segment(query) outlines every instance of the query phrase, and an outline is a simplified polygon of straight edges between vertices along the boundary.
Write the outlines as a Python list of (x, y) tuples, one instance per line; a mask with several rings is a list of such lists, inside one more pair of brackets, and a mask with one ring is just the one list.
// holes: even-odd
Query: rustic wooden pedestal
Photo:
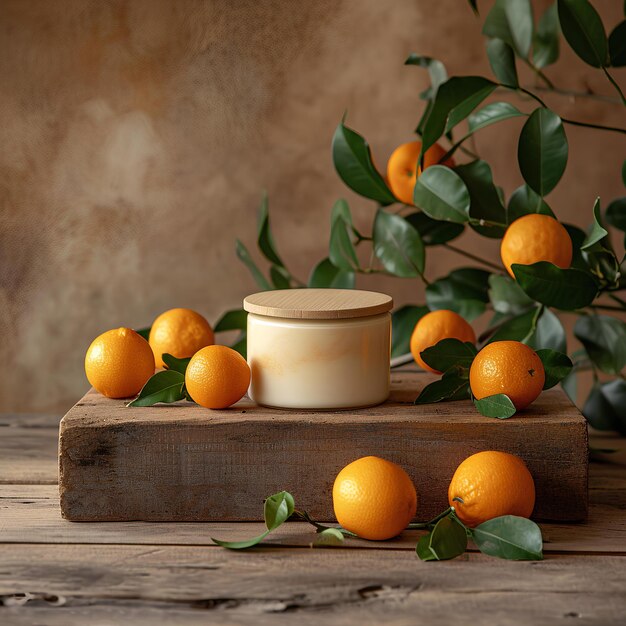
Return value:
[(308, 511), (316, 520), (333, 520), (332, 484), (340, 468), (363, 455), (378, 455), (400, 464), (414, 480), (419, 496), (418, 519), (429, 519), (447, 506), (447, 486), (457, 465), (466, 457), (481, 450), (503, 450), (523, 457), (535, 479), (537, 495), (534, 517), (542, 520), (577, 521), (586, 519), (588, 460), (586, 421), (559, 388), (544, 392), (532, 406), (508, 421), (481, 417), (469, 401), (413, 406), (413, 400), (433, 376), (415, 372), (396, 372), (392, 377), (392, 395), (386, 404), (373, 408), (339, 412), (296, 412), (262, 408), (243, 402), (227, 410), (211, 411), (189, 403), (141, 408), (125, 408), (125, 401), (107, 399), (92, 390), (70, 410), (61, 422), (59, 448), (61, 513), (67, 519), (77, 521), (232, 521), (261, 520), (264, 497), (284, 489), (294, 494), (297, 507)]

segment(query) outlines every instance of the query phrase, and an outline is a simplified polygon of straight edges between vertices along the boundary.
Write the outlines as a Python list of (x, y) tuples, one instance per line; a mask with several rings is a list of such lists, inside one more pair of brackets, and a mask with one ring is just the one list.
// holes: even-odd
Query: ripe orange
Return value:
[(568, 268), (572, 260), (572, 241), (565, 227), (551, 216), (540, 214), (529, 214), (516, 219), (507, 229), (501, 243), (501, 259), (509, 274), (514, 277), (511, 265), (515, 263), (529, 265), (541, 261), (548, 261), (561, 268)]
[(229, 407), (244, 396), (250, 383), (250, 369), (245, 359), (236, 351), (228, 347), (220, 345), (212, 345), (201, 349), (193, 355), (186, 370), (185, 383), (188, 393), (197, 404), (212, 409), (220, 409)]
[(466, 320), (455, 312), (448, 310), (437, 310), (424, 315), (417, 323), (413, 331), (410, 342), (410, 348), (415, 360), (423, 369), (438, 374), (442, 373), (434, 369), (424, 362), (420, 355), (423, 350), (436, 344), (444, 338), (455, 338), (465, 342), (476, 343), (476, 337), (472, 328)]
[(382, 540), (394, 537), (404, 530), (416, 513), (417, 505), (417, 496), (415, 488), (407, 473), (395, 463), (373, 456), (367, 456), (356, 460), (342, 469), (336, 477), (333, 488), (333, 505), (336, 518), (341, 526), (363, 538), (373, 540)]
[[(535, 501), (535, 488), (533, 478), (523, 461), (515, 455), (497, 451), (484, 451), (470, 456), (459, 465), (452, 478), (448, 492), (448, 501), (464, 524), (473, 527), (495, 517), (506, 515), (513, 515), (529, 518), (533, 510)], [(462, 503), (453, 499), (460, 498)]]
[(155, 363), (153, 354), (147, 341), (130, 328), (121, 328), (110, 330), (98, 336), (90, 345), (85, 356), (85, 370), (88, 381), (100, 393), (110, 398), (124, 398), (136, 395), (155, 371)]
[(204, 317), (193, 310), (182, 308), (174, 308), (163, 313), (156, 318), (150, 330), (149, 343), (153, 350), (157, 367), (163, 367), (162, 354), (168, 353), (178, 358), (187, 358), (193, 356), (199, 349), (214, 344), (214, 334), (210, 325)]
[[(413, 205), (413, 192), (417, 178), (421, 171), (418, 167), (418, 160), (422, 144), (417, 140), (399, 145), (390, 156), (387, 166), (387, 181), (391, 190), (398, 200), (408, 205)], [(446, 152), (441, 146), (435, 144), (425, 152), (423, 164), (424, 168), (437, 164)], [(454, 160), (449, 158), (441, 164), (454, 167)]]
[(472, 393), (477, 400), (496, 394), (507, 394), (518, 411), (526, 407), (534, 401), (542, 391), (545, 380), (545, 373), (543, 365), (536, 352), (526, 345), (517, 341), (496, 341), (485, 346), (475, 358), (470, 368), (469, 380)]

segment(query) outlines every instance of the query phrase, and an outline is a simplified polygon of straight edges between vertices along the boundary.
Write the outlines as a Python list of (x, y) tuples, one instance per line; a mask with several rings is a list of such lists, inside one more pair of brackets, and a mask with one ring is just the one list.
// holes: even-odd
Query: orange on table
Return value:
[(471, 326), (465, 319), (455, 312), (443, 309), (428, 313), (418, 320), (411, 337), (410, 344), (410, 350), (415, 360), (423, 369), (437, 374), (441, 373), (424, 362), (419, 354), (427, 348), (433, 346), (443, 339), (454, 338), (464, 342), (476, 343), (476, 336)]
[(149, 343), (153, 350), (157, 367), (163, 367), (162, 354), (168, 353), (178, 358), (189, 358), (199, 350), (214, 343), (214, 333), (208, 321), (200, 314), (190, 309), (182, 308), (174, 308), (163, 313), (157, 317), (152, 325), (149, 336)]
[(469, 377), (471, 390), (474, 397), (479, 400), (486, 397), (498, 394), (506, 394), (511, 400), (518, 411), (526, 407), (534, 401), (542, 391), (545, 380), (545, 373), (543, 365), (538, 355), (532, 348), (518, 341), (496, 341), (485, 346), (477, 355), (471, 365)]
[(226, 346), (218, 345), (212, 345), (201, 349), (193, 355), (186, 369), (185, 380), (186, 389), (193, 400), (199, 405), (212, 409), (222, 409), (230, 406), (242, 398), (247, 391), (250, 381), (250, 369), (245, 359), (236, 351)]
[[(493, 518), (505, 515), (513, 515), (529, 518), (535, 505), (535, 487), (533, 478), (523, 460), (512, 454), (496, 451), (483, 451), (470, 456), (461, 463), (456, 470), (449, 485), (448, 496), (449, 505), (454, 507), (456, 514), (463, 523), (472, 527)], [(454, 499), (459, 498), (462, 502)]]
[[(391, 190), (397, 199), (408, 205), (414, 205), (413, 192), (417, 178), (421, 171), (418, 167), (418, 160), (422, 145), (421, 141), (412, 141), (398, 146), (391, 155), (388, 161), (386, 179)], [(434, 144), (424, 154), (423, 165), (424, 169), (439, 163), (440, 159), (447, 153), (439, 144)], [(441, 164), (451, 167), (454, 167), (454, 160), (449, 158)]]
[(90, 345), (85, 355), (85, 370), (88, 381), (100, 393), (110, 398), (127, 398), (137, 394), (155, 371), (155, 362), (153, 353), (147, 341), (132, 329), (122, 327), (108, 331), (98, 336)]
[(540, 261), (547, 261), (561, 268), (567, 268), (571, 265), (573, 251), (571, 238), (564, 226), (551, 216), (542, 214), (528, 214), (517, 219), (507, 228), (501, 243), (501, 259), (509, 274), (514, 278), (514, 274), (511, 268), (512, 264), (530, 265)]
[(341, 526), (363, 538), (373, 540), (385, 540), (396, 536), (404, 530), (416, 513), (417, 505), (417, 492), (408, 474), (397, 464), (375, 456), (367, 456), (356, 460), (342, 469), (336, 477), (333, 488), (333, 505), (336, 518)]

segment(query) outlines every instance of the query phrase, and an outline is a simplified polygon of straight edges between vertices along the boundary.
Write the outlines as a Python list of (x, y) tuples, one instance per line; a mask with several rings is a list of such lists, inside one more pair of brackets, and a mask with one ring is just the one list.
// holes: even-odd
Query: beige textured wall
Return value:
[[(463, 0), (327, 0), (303, 1), (171, 0), (1, 0), (0, 5), (0, 343), (0, 410), (63, 410), (87, 388), (81, 360), (92, 337), (116, 325), (144, 326), (163, 310), (177, 305), (195, 308), (214, 321), (222, 310), (236, 306), (255, 286), (232, 252), (236, 236), (254, 246), (256, 209), (262, 188), (268, 190), (278, 247), (298, 275), (306, 276), (327, 245), (329, 208), (338, 196), (348, 197), (359, 222), (366, 229), (375, 207), (346, 190), (333, 172), (329, 150), (331, 133), (347, 108), (350, 124), (367, 136), (381, 165), (396, 144), (410, 139), (421, 105), (416, 94), (427, 84), (424, 71), (401, 65), (411, 50), (443, 59), (451, 73), (488, 73), (480, 28)], [(549, 200), (561, 218), (585, 226), (596, 193), (608, 199), (621, 193), (618, 160), (626, 156), (622, 138), (569, 127), (571, 158), (562, 184)], [(483, 130), (476, 143), (480, 153), (494, 165), (496, 180), (509, 192), (521, 183), (516, 164), (517, 121), (511, 121), (507, 130)], [(612, 93), (602, 76), (566, 53), (564, 62), (549, 74), (564, 88)], [(549, 100), (563, 115), (605, 123), (624, 123), (623, 108), (558, 97)], [(422, 302), (422, 289), (416, 282), (359, 280), (361, 286), (387, 289), (400, 301)], [(428, 260), (427, 275), (439, 276), (460, 260), (437, 251)], [(497, 258), (497, 245), (468, 235), (459, 244)], [(620, 20), (621, 1), (594, 2), (610, 25)]]

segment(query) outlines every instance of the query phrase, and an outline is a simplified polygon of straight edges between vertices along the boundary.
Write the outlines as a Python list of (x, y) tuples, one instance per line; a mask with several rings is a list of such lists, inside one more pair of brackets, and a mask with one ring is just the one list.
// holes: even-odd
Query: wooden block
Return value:
[(434, 377), (417, 372), (399, 372), (392, 375), (392, 393), (387, 404), (372, 408), (341, 412), (283, 411), (241, 403), (228, 410), (211, 411), (188, 403), (142, 408), (126, 408), (124, 401), (107, 399), (92, 390), (62, 419), (60, 431), (60, 493), (62, 516), (73, 521), (143, 520), (148, 521), (250, 521), (262, 519), (263, 498), (283, 489), (293, 493), (297, 505), (319, 520), (333, 520), (332, 484), (341, 467), (361, 456), (378, 455), (400, 464), (414, 480), (420, 499), (418, 519), (429, 519), (447, 506), (447, 488), (453, 472), (463, 459), (476, 452), (489, 449), (506, 451), (523, 457), (535, 479), (537, 495), (534, 517), (541, 520), (578, 521), (587, 518), (588, 445), (586, 421), (559, 388), (544, 392), (531, 407), (507, 421), (480, 416), (469, 401), (413, 406), (414, 397)]

